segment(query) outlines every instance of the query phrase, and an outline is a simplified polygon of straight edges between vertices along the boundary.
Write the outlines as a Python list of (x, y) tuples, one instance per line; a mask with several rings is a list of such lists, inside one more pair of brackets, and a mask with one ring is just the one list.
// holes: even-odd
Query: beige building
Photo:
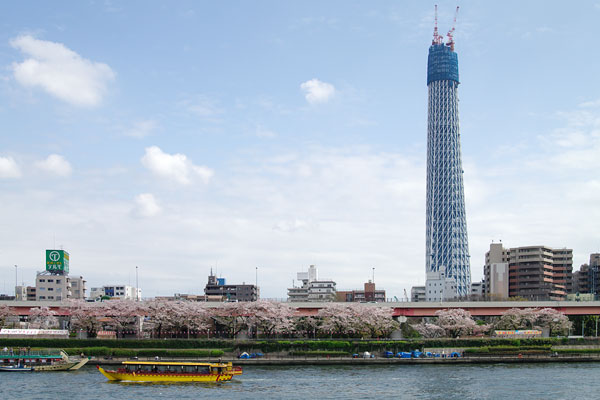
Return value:
[[(506, 249), (499, 243), (492, 243), (489, 251), (486, 255), (486, 264), (484, 268), (486, 298), (494, 300), (501, 300), (505, 298), (508, 290), (508, 297), (520, 297), (530, 300), (566, 300), (567, 293), (571, 291), (572, 281), (572, 249), (555, 249), (545, 246), (529, 246)], [(508, 265), (508, 282), (507, 279), (507, 263)]]
[(509, 296), (509, 265), (508, 261), (509, 257), (509, 250), (505, 249), (501, 243), (492, 243), (490, 246), (490, 250), (485, 254), (484, 277), (484, 297), (490, 300), (506, 300)]
[(86, 281), (80, 276), (72, 276), (56, 274), (53, 274), (47, 271), (43, 271), (38, 273), (36, 277), (36, 301), (60, 301), (68, 299), (85, 299)]

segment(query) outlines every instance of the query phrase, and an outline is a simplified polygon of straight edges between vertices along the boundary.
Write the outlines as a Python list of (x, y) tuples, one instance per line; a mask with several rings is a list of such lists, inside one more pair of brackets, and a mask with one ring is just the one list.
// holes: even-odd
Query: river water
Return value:
[(244, 375), (235, 377), (229, 382), (210, 384), (191, 383), (187, 384), (110, 383), (93, 367), (86, 366), (82, 370), (72, 372), (0, 373), (0, 399), (231, 399), (303, 399), (308, 400), (331, 399), (501, 399), (564, 399), (597, 398), (600, 388), (600, 363), (571, 364), (567, 363), (541, 364), (442, 365), (314, 366), (244, 366)]

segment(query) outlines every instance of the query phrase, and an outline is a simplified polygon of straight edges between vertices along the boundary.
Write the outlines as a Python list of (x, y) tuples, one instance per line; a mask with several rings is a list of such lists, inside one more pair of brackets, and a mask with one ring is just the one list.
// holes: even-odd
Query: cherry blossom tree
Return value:
[(216, 327), (220, 331), (228, 337), (234, 338), (240, 333), (248, 329), (250, 325), (248, 323), (249, 318), (251, 315), (251, 311), (249, 308), (248, 302), (240, 302), (236, 303), (224, 303), (218, 307), (213, 308), (211, 314)]
[(423, 321), (419, 324), (413, 325), (412, 326), (422, 337), (427, 338), (441, 338), (446, 336), (446, 331), (438, 325)]
[(261, 300), (255, 302), (249, 303), (246, 309), (249, 315), (247, 322), (248, 326), (257, 328), (257, 335), (260, 331), (267, 337), (271, 337), (279, 333), (291, 333), (294, 329), (293, 317), (294, 311), (290, 306), (284, 303), (279, 303)]
[(320, 332), (325, 334), (329, 333), (332, 337), (334, 333), (338, 336), (343, 336), (350, 335), (355, 333), (356, 320), (355, 303), (347, 303), (339, 304), (333, 303), (319, 310), (317, 315), (322, 319), (322, 323), (320, 327)]
[(112, 325), (116, 330), (118, 335), (122, 335), (124, 329), (131, 329), (137, 331), (138, 329), (136, 322), (146, 314), (146, 310), (142, 303), (131, 300), (111, 300), (102, 302), (102, 310), (100, 312), (106, 317), (110, 319), (108, 326)]
[(30, 328), (39, 329), (51, 329), (58, 328), (58, 324), (59, 325), (56, 311), (51, 310), (49, 307), (43, 306), (45, 307), (40, 307), (30, 308), (30, 312), (29, 317), (30, 322), (29, 324)]
[(0, 305), (0, 327), (4, 326), (6, 322), (7, 318), (15, 314), (9, 306), (5, 305)]
[(88, 338), (95, 337), (100, 327), (100, 322), (98, 319), (101, 309), (93, 303), (89, 303), (82, 300), (68, 300), (67, 304), (70, 314), (70, 320), (71, 328), (85, 330)]
[(305, 333), (307, 337), (316, 337), (316, 332), (319, 331), (322, 323), (322, 319), (318, 317), (310, 316), (303, 316), (294, 318), (294, 332), (300, 332)]
[(361, 336), (366, 338), (385, 337), (389, 337), (391, 332), (400, 328), (400, 324), (393, 319), (393, 312), (392, 308), (374, 307), (363, 305), (356, 305), (353, 310), (355, 319), (354, 328)]
[(509, 329), (513, 330), (520, 329), (539, 329), (548, 328), (551, 334), (566, 334), (573, 325), (565, 314), (551, 308), (526, 308), (524, 309), (514, 308), (504, 312), (499, 320), (495, 324), (495, 329)]
[(166, 328), (176, 332), (185, 332), (189, 339), (191, 331), (205, 331), (209, 329), (211, 325), (211, 313), (205, 308), (200, 306), (198, 302), (180, 301), (173, 302), (169, 302), (166, 306), (167, 310), (166, 319), (167, 324)]
[(143, 322), (143, 330), (150, 333), (155, 337), (161, 338), (164, 331), (170, 329), (172, 324), (171, 319), (170, 308), (167, 301), (163, 300), (150, 300), (145, 302), (146, 314), (147, 319)]
[(456, 309), (451, 309), (439, 310), (435, 313), (437, 317), (436, 325), (445, 330), (447, 336), (455, 337), (471, 335), (475, 331), (479, 329), (476, 322), (472, 318), (470, 313), (463, 309), (458, 308)]

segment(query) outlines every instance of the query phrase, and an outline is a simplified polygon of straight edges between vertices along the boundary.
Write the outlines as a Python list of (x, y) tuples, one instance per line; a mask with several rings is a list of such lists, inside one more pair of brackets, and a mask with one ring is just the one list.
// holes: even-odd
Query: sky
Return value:
[[(202, 292), (211, 268), (230, 283), (257, 282), (264, 298), (284, 298), (297, 273), (315, 264), (321, 278), (335, 279), (338, 290), (357, 289), (374, 276), (377, 287), (400, 299), (413, 286), (425, 283), (426, 63), (433, 30), (434, 3), (419, 1), (239, 1), (221, 2), (185, 1), (126, 1), (2, 2), (0, 41), (0, 292), (12, 294), (17, 268), (18, 282), (33, 285), (36, 271), (44, 270), (45, 249), (62, 248), (70, 252), (72, 275), (83, 275), (89, 288), (112, 284), (135, 284), (136, 265), (143, 297)], [(600, 252), (600, 56), (596, 40), (600, 1), (561, 2), (557, 1), (460, 1), (455, 37), (460, 69), (459, 103), (467, 219), (473, 281), (481, 281), (485, 254), (491, 242), (501, 240), (506, 247), (537, 245), (573, 248), (575, 269), (589, 260), (590, 253)], [(457, 2), (439, 1), (439, 28), (443, 34), (451, 28)]]

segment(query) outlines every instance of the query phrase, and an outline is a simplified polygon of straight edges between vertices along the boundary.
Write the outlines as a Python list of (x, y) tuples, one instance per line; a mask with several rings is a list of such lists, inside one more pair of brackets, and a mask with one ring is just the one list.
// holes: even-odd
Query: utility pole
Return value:
[(375, 283), (374, 276), (375, 271), (375, 267), (373, 267), (372, 270), (372, 283)]
[(255, 282), (256, 296), (256, 300), (258, 300), (258, 266), (256, 266), (255, 271)]
[(138, 266), (136, 266), (136, 301), (139, 301), (139, 291), (138, 274)]
[(15, 263), (15, 290), (15, 302), (17, 299), (17, 294), (18, 276), (18, 267)]

